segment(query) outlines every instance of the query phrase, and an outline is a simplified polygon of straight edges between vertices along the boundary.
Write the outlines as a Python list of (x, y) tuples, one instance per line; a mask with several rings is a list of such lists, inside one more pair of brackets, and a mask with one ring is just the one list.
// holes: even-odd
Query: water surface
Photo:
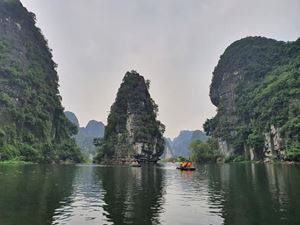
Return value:
[(119, 167), (109, 167), (86, 165), (0, 165), (0, 225), (63, 225), (126, 224), (147, 225), (153, 224), (180, 225), (184, 224), (197, 225), (224, 225), (300, 225), (300, 167), (296, 165), (270, 164), (249, 164), (197, 165), (197, 170), (193, 172), (182, 172), (175, 169), (176, 164), (166, 164), (158, 166), (145, 166), (141, 168)]

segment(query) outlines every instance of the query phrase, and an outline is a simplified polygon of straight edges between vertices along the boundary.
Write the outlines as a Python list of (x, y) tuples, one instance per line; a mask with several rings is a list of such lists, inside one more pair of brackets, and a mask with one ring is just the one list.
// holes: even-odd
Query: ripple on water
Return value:
[[(291, 175), (289, 171), (273, 170), (255, 165), (254, 169), (249, 170), (248, 166), (214, 165), (204, 165), (198, 166), (196, 171), (192, 172), (178, 171), (173, 163), (165, 166), (136, 168), (118, 167), (82, 166), (75, 167), (74, 176), (71, 183), (71, 189), (57, 204), (51, 224), (60, 225), (129, 224), (144, 225), (152, 224), (175, 225), (187, 224), (196, 225), (204, 225), (211, 224), (215, 225), (228, 224), (232, 225), (271, 224), (281, 225), (288, 224), (300, 224), (296, 209), (300, 207), (300, 181), (299, 170)], [(61, 187), (60, 177), (53, 181), (58, 184), (57, 189)], [(5, 172), (1, 172), (0, 179), (5, 176)], [(47, 176), (51, 177), (51, 173), (47, 172)]]

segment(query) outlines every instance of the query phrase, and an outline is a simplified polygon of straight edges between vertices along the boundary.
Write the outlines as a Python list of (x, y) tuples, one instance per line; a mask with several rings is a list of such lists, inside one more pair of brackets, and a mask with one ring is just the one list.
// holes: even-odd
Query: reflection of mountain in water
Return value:
[(116, 168), (102, 168), (101, 170), (97, 170), (97, 175), (102, 182), (103, 187), (106, 193), (104, 196), (104, 202), (106, 203), (103, 207), (107, 214), (108, 219), (115, 224), (132, 224), (141, 225), (160, 224), (159, 218), (164, 200), (163, 196), (164, 190), (164, 173), (165, 171), (155, 167), (137, 168), (126, 168), (118, 167)]
[(95, 179), (96, 170), (101, 168), (88, 165), (82, 165), (76, 167), (76, 173), (73, 184), (73, 193), (69, 197), (64, 200), (64, 204), (60, 207), (55, 210), (55, 215), (53, 218), (53, 224), (76, 225), (80, 225), (84, 224), (88, 225), (93, 224), (111, 224), (107, 220), (105, 213), (103, 209), (103, 197), (104, 193), (101, 187), (101, 182), (99, 179)]
[(73, 166), (54, 166), (32, 165), (26, 165), (22, 166), (1, 166), (0, 171), (0, 225), (48, 225), (52, 224), (52, 217), (56, 208), (61, 206), (61, 201), (69, 196), (72, 192), (72, 184), (75, 170)]
[(228, 165), (217, 166), (215, 165), (208, 167), (209, 185), (210, 194), (209, 203), (211, 206), (220, 198), (223, 203), (222, 217), (224, 218), (224, 225), (234, 225), (238, 224), (249, 225), (255, 224), (260, 225), (270, 224), (277, 225), (287, 224), (292, 225), (300, 224), (300, 219), (298, 215), (298, 209), (300, 208), (299, 195), (299, 190), (295, 189), (300, 186), (300, 177), (299, 168), (294, 166), (284, 165), (261, 164), (261, 165), (252, 164), (246, 165), (242, 164), (232, 165)]
[(300, 218), (298, 214), (300, 206), (300, 169), (298, 165), (267, 164), (255, 164), (195, 165), (198, 169), (193, 172), (181, 172), (175, 169), (175, 164), (166, 164), (163, 168), (153, 167), (132, 168), (128, 167), (105, 167), (89, 165), (85, 166), (34, 165), (22, 166), (0, 166), (0, 225), (74, 225), (117, 224), (150, 225), (154, 224), (175, 225), (190, 224), (241, 225), (300, 225)]

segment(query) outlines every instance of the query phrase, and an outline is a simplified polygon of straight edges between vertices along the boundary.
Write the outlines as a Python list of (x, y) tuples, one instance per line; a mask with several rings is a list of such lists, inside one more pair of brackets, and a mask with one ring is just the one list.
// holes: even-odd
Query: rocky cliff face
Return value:
[(157, 106), (151, 98), (149, 92), (149, 81), (145, 81), (143, 77), (134, 71), (126, 73), (120, 88), (119, 88), (115, 102), (112, 106), (108, 118), (103, 141), (98, 144), (99, 148), (99, 153), (96, 158), (99, 162), (103, 157), (117, 161), (135, 158), (141, 161), (149, 161), (156, 162), (163, 153), (164, 147), (164, 141), (163, 137), (164, 127), (156, 118), (158, 110)]
[(0, 158), (5, 159), (18, 158), (24, 160), (48, 162), (63, 160), (72, 160), (79, 161), (79, 152), (70, 136), (76, 132), (76, 128), (68, 121), (64, 115), (58, 88), (58, 77), (56, 71), (56, 64), (53, 62), (51, 52), (48, 47), (47, 42), (42, 35), (40, 31), (35, 25), (35, 15), (27, 11), (22, 5), (19, 0), (1, 0), (0, 3)]
[(292, 123), (298, 124), (297, 116), (293, 116), (295, 111), (299, 110), (299, 67), (297, 66), (299, 62), (299, 41), (287, 43), (260, 37), (248, 37), (233, 43), (226, 49), (214, 71), (210, 91), (211, 102), (217, 107), (217, 115), (212, 119), (207, 121), (204, 126), (206, 131), (218, 139), (221, 152), (225, 155), (244, 155), (249, 158), (254, 159), (276, 158), (283, 159), (287, 158), (287, 154), (285, 154), (283, 149), (295, 151), (299, 143), (298, 137), (293, 134), (295, 127), (291, 127)]

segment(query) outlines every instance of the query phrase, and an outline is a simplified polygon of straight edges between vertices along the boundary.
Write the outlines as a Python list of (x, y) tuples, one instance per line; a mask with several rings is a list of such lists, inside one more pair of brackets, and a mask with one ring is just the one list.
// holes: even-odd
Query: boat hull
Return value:
[(177, 169), (184, 171), (194, 171), (196, 168), (191, 167), (193, 168), (189, 168), (177, 167)]

